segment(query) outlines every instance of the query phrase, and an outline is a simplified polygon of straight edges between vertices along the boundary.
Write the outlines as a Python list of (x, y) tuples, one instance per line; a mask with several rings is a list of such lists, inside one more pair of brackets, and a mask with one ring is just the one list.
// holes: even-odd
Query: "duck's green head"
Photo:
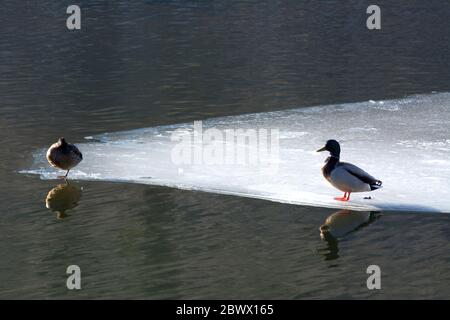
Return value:
[(61, 145), (66, 144), (65, 138), (63, 137), (62, 137), (58, 139), (58, 143)]
[(328, 140), (325, 145), (325, 146), (317, 150), (317, 152), (328, 151), (329, 151), (332, 156), (340, 157), (340, 147), (339, 143), (335, 140)]

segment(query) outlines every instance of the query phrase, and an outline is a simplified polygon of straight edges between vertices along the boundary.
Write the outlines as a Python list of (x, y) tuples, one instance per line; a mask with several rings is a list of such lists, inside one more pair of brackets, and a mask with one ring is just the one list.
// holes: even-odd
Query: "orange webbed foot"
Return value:
[(335, 197), (334, 199), (338, 201), (342, 201), (345, 202), (350, 200), (350, 193), (345, 192), (343, 197)]

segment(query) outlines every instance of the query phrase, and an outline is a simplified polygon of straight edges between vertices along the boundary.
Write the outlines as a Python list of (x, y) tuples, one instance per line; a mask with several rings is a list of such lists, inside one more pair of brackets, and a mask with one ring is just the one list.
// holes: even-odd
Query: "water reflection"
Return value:
[(66, 211), (75, 208), (80, 200), (82, 191), (81, 187), (75, 183), (66, 181), (66, 183), (60, 184), (55, 187), (49, 191), (45, 200), (46, 206), (47, 208), (56, 213), (57, 219), (62, 219), (67, 217)]
[(338, 258), (339, 247), (338, 246), (340, 240), (349, 234), (366, 226), (378, 219), (381, 214), (378, 212), (360, 212), (344, 209), (336, 212), (327, 217), (323, 225), (319, 227), (320, 233), (320, 237), (328, 243), (328, 247), (319, 251), (325, 256), (325, 260), (333, 260)]

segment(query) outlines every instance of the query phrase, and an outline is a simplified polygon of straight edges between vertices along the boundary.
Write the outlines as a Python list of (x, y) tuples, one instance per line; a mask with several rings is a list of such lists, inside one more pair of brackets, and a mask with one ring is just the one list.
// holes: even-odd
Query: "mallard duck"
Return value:
[(316, 152), (329, 151), (331, 155), (326, 159), (325, 164), (322, 169), (323, 176), (336, 188), (344, 192), (344, 197), (336, 197), (335, 200), (344, 201), (349, 201), (351, 192), (366, 192), (376, 190), (382, 187), (382, 182), (358, 167), (350, 163), (340, 162), (340, 151), (341, 151), (339, 143), (335, 140), (328, 140), (325, 146), (318, 150)]
[(67, 171), (65, 175), (60, 177), (66, 179), (70, 170), (81, 162), (83, 158), (82, 154), (76, 146), (72, 144), (66, 142), (65, 138), (60, 138), (57, 142), (51, 145), (47, 152), (46, 157), (51, 166)]

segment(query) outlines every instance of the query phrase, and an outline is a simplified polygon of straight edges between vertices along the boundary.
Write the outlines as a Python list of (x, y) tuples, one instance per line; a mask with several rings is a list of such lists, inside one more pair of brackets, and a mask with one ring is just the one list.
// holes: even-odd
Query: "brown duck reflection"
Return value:
[(82, 191), (82, 188), (76, 184), (72, 182), (66, 182), (66, 183), (58, 185), (49, 191), (45, 200), (47, 208), (56, 213), (57, 219), (62, 219), (68, 216), (65, 211), (75, 208), (80, 200)]
[(338, 248), (339, 240), (351, 233), (364, 227), (375, 221), (380, 216), (380, 212), (360, 212), (343, 209), (332, 214), (328, 217), (323, 225), (319, 229), (321, 238), (328, 243), (328, 248), (322, 250), (326, 260), (333, 260), (338, 258), (339, 246)]

